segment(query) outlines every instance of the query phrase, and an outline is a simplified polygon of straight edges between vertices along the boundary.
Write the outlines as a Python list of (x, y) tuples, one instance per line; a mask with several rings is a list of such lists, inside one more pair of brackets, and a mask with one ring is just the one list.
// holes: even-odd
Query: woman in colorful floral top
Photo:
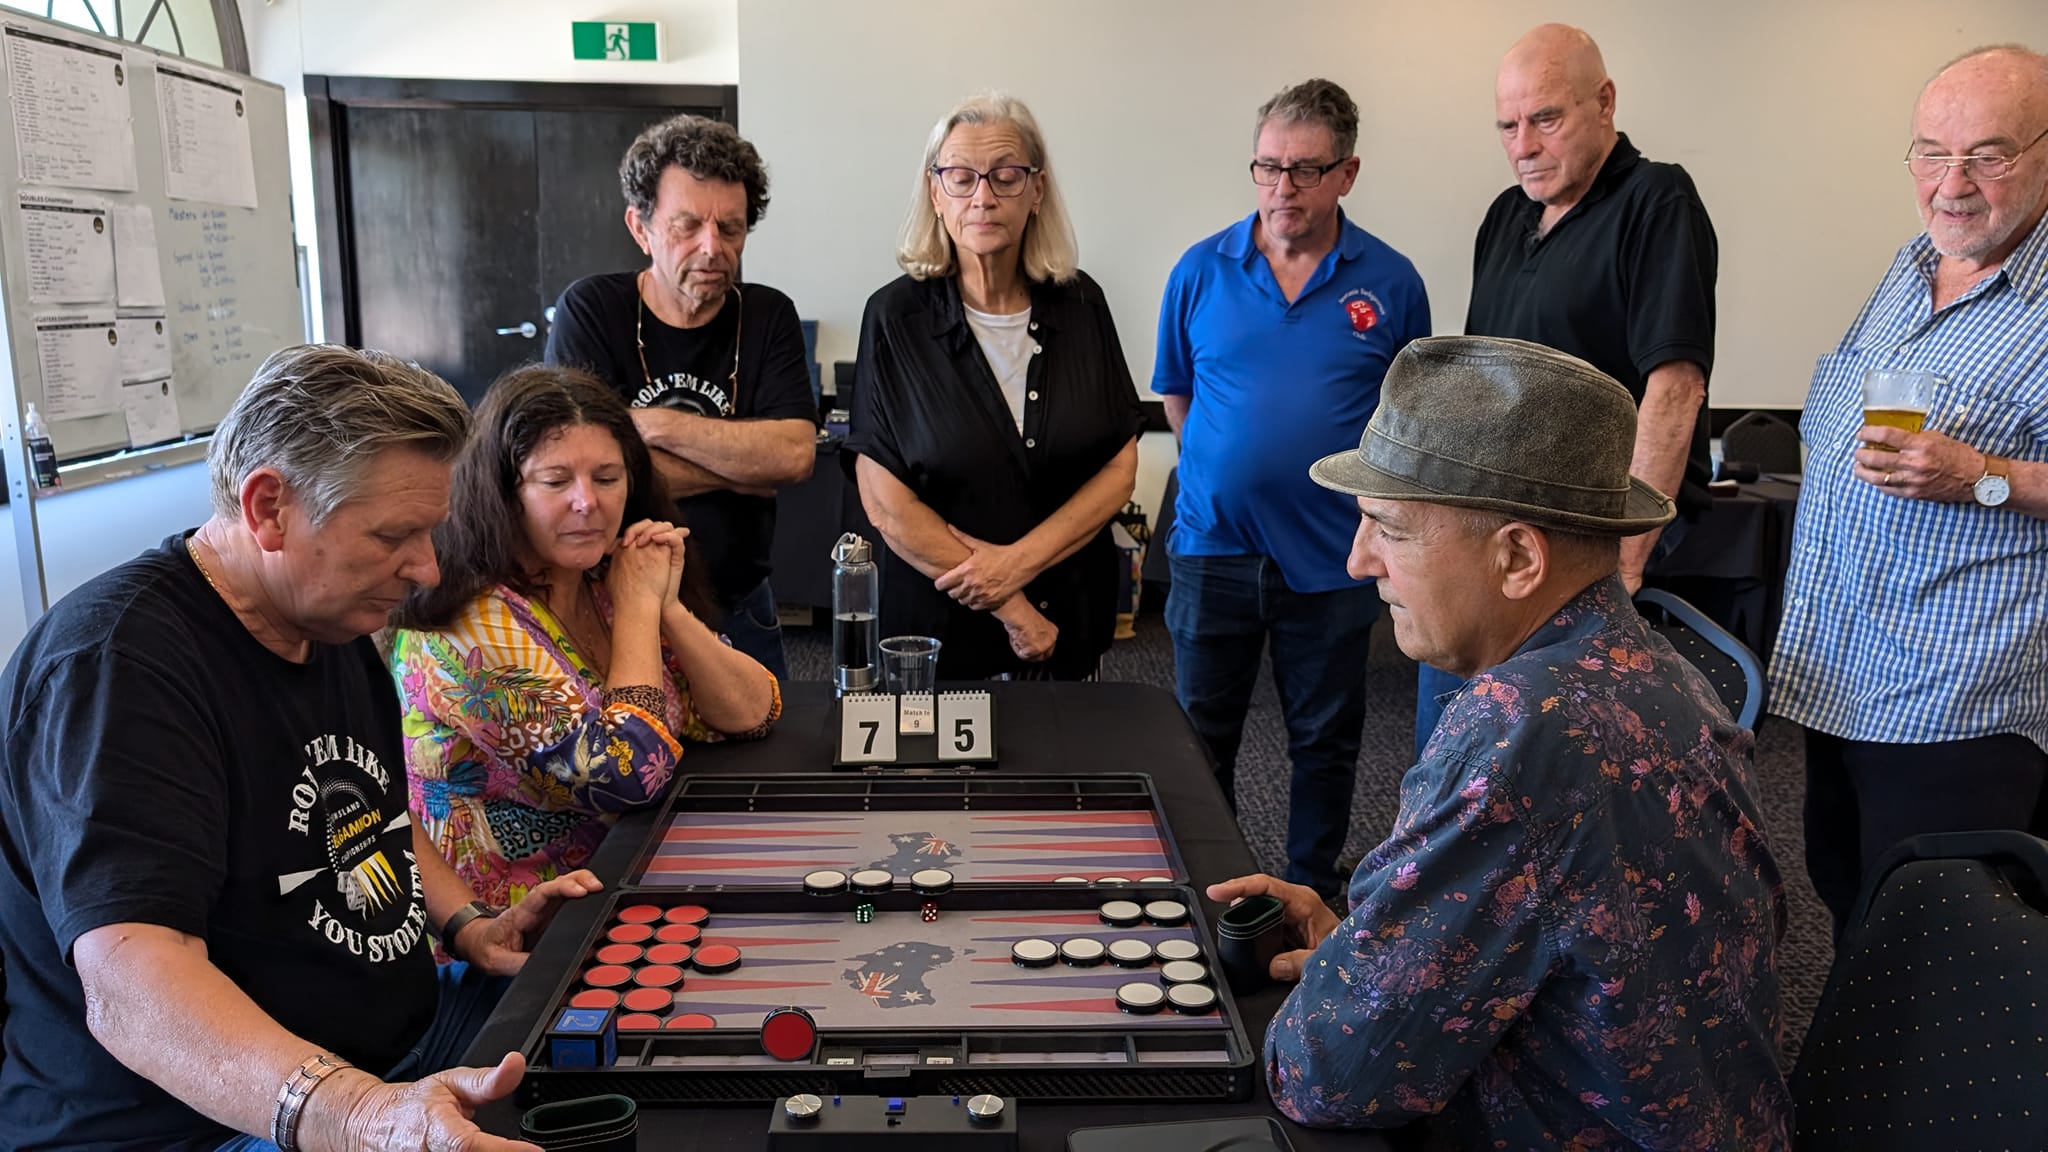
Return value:
[(402, 699), (412, 815), (483, 900), (503, 906), (550, 877), (584, 866), (619, 812), (660, 800), (681, 753), (680, 741), (762, 736), (780, 714), (779, 685), (758, 662), (723, 643), (689, 607), (693, 595), (684, 581), (686, 530), (672, 525), (646, 449), (622, 400), (589, 376), (574, 369), (534, 366), (513, 371), (495, 383), (477, 412), (475, 430), (455, 470), (449, 518), (434, 534), (442, 581), (416, 591), (398, 611), (391, 661)]

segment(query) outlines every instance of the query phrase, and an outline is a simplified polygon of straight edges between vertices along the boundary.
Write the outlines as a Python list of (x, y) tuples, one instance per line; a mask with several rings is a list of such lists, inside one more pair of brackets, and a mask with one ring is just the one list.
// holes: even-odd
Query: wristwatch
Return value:
[(479, 900), (472, 900), (460, 908), (447, 919), (439, 935), (442, 949), (450, 955), (454, 956), (454, 942), (459, 932), (474, 920), (481, 918), (496, 918), (502, 911)]
[(1974, 483), (1974, 494), (1976, 502), (1985, 507), (1996, 507), (2005, 503), (2010, 495), (2010, 460), (1985, 453), (1985, 474)]

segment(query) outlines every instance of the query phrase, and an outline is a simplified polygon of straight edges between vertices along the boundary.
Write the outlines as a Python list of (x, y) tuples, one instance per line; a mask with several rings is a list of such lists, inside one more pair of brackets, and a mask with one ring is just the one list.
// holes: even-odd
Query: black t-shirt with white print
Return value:
[(419, 871), (415, 865), (396, 689), (370, 641), (314, 646), (305, 664), (283, 660), (257, 642), (196, 569), (181, 535), (80, 587), (37, 621), (0, 678), (7, 720), (0, 756), (0, 937), (8, 1008), (0, 1070), (0, 1146), (212, 1148), (230, 1134), (117, 1062), (87, 1031), (81, 982), (71, 963), (74, 940), (95, 928), (128, 921), (161, 925), (205, 940), (209, 960), (284, 1028), (377, 1074), (398, 1063), (425, 1032), (435, 1012), (436, 986)]

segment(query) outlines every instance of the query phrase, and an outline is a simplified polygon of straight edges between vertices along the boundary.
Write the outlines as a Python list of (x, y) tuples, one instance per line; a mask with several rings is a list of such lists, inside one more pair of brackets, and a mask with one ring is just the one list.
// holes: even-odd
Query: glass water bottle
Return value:
[(835, 695), (879, 690), (877, 635), (878, 573), (869, 542), (856, 533), (845, 533), (833, 547), (833, 650)]

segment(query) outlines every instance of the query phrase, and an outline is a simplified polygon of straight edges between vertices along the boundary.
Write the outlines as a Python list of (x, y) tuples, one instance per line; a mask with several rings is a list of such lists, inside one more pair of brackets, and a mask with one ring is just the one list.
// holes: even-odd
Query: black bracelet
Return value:
[(480, 900), (472, 900), (461, 907), (447, 919), (439, 935), (442, 949), (455, 958), (454, 943), (457, 935), (474, 920), (481, 918), (496, 918), (502, 910), (494, 908)]

